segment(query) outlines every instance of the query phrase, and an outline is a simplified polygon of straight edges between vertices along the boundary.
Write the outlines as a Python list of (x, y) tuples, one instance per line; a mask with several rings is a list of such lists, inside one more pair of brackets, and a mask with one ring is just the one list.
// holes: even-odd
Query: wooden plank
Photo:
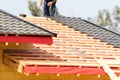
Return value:
[(120, 73), (120, 72), (119, 68), (118, 70), (114, 70), (113, 69), (114, 73)]
[(105, 63), (110, 64), (116, 65), (120, 65), (120, 60), (104, 60)]
[(109, 63), (107, 63), (103, 60), (97, 60), (100, 65), (102, 66), (105, 71), (109, 76), (111, 80), (120, 80), (115, 74), (114, 71), (113, 72), (107, 64)]
[(73, 62), (69, 61), (71, 62), (67, 61), (47, 61), (33, 60), (29, 60), (25, 61), (19, 60), (19, 62), (25, 66), (26, 65), (31, 65), (29, 64), (33, 65), (31, 64), (36, 65), (54, 65), (59, 66), (57, 65), (62, 66), (98, 66), (100, 65), (96, 63), (95, 65), (95, 62), (88, 62), (90, 63), (84, 62)]
[(2, 62), (6, 65), (11, 67), (16, 70), (18, 69), (18, 63), (17, 63), (13, 60), (10, 59), (6, 57), (4, 57), (4, 62)]
[(61, 61), (65, 61), (61, 59), (56, 57), (35, 57), (23, 56), (25, 57), (19, 56), (11, 56), (7, 55), (5, 56), (11, 59), (16, 61), (17, 60), (48, 60)]
[[(96, 58), (99, 57), (107, 59), (115, 59), (113, 55), (113, 57), (109, 56), (105, 56), (99, 55), (98, 56), (96, 55), (92, 56), (94, 55), (87, 55), (83, 56), (75, 55), (67, 55), (69, 54), (63, 55), (59, 55), (58, 57), (58, 54), (49, 55), (49, 56), (46, 54), (47, 55), (43, 54), (42, 56), (39, 54), (34, 54), (24, 53), (26, 54), (13, 53), (11, 54), (10, 52), (9, 54), (5, 54), (5, 56), (8, 56), (12, 58), (20, 60), (19, 59), (19, 58), (24, 60), (31, 59), (32, 60), (33, 58), (33, 60), (37, 59), (35, 60), (40, 59), (44, 59), (49, 60), (49, 59), (52, 60), (50, 59), (56, 60), (56, 59), (60, 60), (62, 57), (63, 60), (76, 61), (85, 60), (92, 61)], [(82, 58), (83, 59), (80, 58), (81, 56)], [(54, 55), (54, 56), (53, 57), (53, 55)], [(46, 59), (46, 58), (47, 58), (48, 59)]]
[(43, 56), (50, 57), (55, 56), (53, 54), (49, 54), (41, 53), (5, 53), (5, 55), (14, 56)]

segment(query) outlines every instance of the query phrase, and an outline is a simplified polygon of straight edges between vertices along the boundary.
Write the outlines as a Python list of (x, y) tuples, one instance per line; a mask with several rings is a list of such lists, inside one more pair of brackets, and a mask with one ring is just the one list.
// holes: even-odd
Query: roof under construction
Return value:
[[(57, 37), (53, 37), (53, 43), (52, 45), (32, 44), (34, 45), (33, 50), (29, 51), (20, 50), (14, 51), (16, 50), (6, 50), (4, 51), (5, 55), (4, 54), (5, 60), (6, 58), (6, 64), (12, 67), (13, 62), (17, 64), (18, 65), (14, 68), (19, 72), (27, 74), (27, 75), (31, 73), (34, 74), (38, 75), (42, 73), (47, 74), (55, 74), (59, 76), (63, 74), (75, 75), (77, 76), (76, 77), (74, 76), (74, 79), (79, 80), (80, 79), (88, 80), (88, 78), (86, 77), (81, 77), (81, 75), (88, 75), (97, 76), (97, 79), (95, 78), (90, 77), (89, 76), (89, 80), (110, 80), (119, 80), (120, 72), (120, 67), (119, 69), (120, 63), (120, 35), (94, 24), (87, 21), (79, 18), (59, 17), (48, 18), (44, 17), (25, 17), (27, 18), (22, 18), (30, 22), (39, 26), (41, 26), (46, 29), (58, 34)], [(106, 75), (110, 77), (109, 78), (107, 77), (103, 77), (105, 78), (101, 77)], [(9, 64), (7, 61), (11, 60)], [(75, 78), (80, 77), (78, 79)], [(73, 76), (68, 76), (71, 77)]]

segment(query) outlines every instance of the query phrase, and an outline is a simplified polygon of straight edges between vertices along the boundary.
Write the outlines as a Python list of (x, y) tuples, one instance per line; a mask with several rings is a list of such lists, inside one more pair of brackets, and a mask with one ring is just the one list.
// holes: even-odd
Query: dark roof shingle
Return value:
[(40, 27), (33, 24), (22, 19), (12, 15), (2, 10), (0, 10), (0, 34), (12, 34), (27, 35), (40, 35), (53, 36), (57, 36), (57, 34), (49, 31)]

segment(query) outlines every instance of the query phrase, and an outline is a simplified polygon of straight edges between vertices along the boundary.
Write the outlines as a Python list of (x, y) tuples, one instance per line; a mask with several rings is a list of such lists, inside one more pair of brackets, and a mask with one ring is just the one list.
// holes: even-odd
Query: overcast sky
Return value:
[[(108, 9), (112, 11), (115, 5), (120, 5), (120, 0), (58, 0), (57, 2), (57, 6), (59, 10), (60, 13), (65, 16), (76, 17), (80, 17), (86, 19), (88, 17), (93, 17), (97, 15), (98, 11), (98, 10), (103, 9)], [(0, 0), (0, 9), (1, 9), (10, 13), (18, 16), (20, 13), (24, 13), (30, 16), (30, 13), (28, 9), (28, 1), (30, 0)], [(39, 6), (39, 0), (31, 0), (33, 1), (37, 1)]]

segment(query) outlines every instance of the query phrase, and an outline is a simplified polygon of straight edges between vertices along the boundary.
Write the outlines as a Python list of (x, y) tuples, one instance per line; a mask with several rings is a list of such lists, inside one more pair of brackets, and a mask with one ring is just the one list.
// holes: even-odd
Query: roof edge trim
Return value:
[(115, 32), (105, 28), (101, 26), (94, 23), (88, 21), (84, 19), (81, 19), (84, 21), (91, 24), (96, 26), (97, 27), (101, 28), (105, 30), (113, 33), (119, 36), (120, 36), (120, 34), (119, 34)]

